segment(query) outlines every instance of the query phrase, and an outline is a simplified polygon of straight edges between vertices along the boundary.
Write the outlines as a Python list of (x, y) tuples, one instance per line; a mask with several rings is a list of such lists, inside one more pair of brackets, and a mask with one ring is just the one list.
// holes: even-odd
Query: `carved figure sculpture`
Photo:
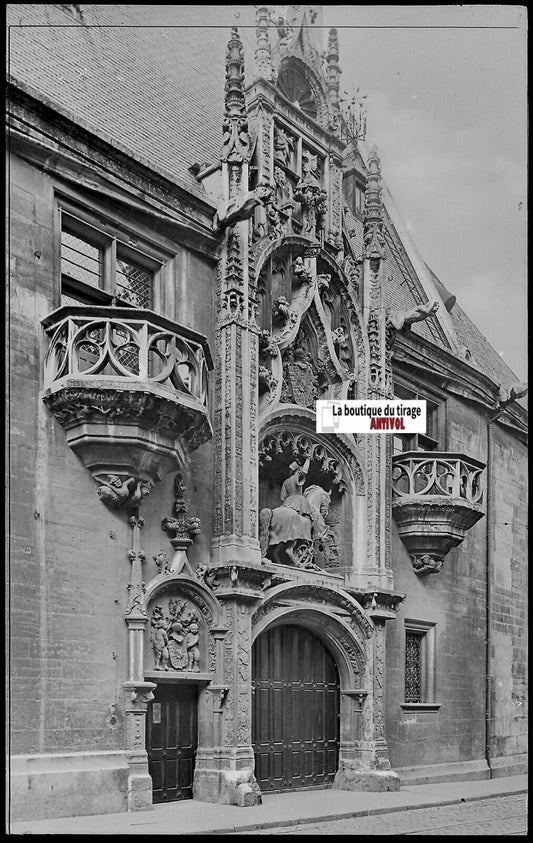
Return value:
[(187, 652), (187, 672), (199, 672), (200, 652), (198, 645), (199, 639), (199, 627), (197, 623), (193, 621), (189, 626), (185, 641)]
[(168, 638), (165, 620), (161, 619), (152, 621), (154, 628), (151, 634), (151, 641), (154, 654), (154, 670), (169, 670), (169, 661)]
[(259, 539), (263, 556), (278, 564), (292, 564), (297, 567), (318, 570), (318, 566), (314, 564), (315, 544), (328, 530), (325, 518), (329, 509), (331, 494), (318, 485), (312, 485), (303, 490), (309, 466), (308, 459), (302, 468), (295, 462), (290, 464), (291, 475), (284, 481), (280, 494), (282, 505), (273, 509), (263, 508), (259, 515)]
[(298, 256), (295, 260), (292, 265), (292, 271), (294, 276), (299, 283), (310, 283), (312, 279), (312, 275), (309, 269), (305, 265), (302, 257)]
[(108, 483), (103, 482), (97, 489), (97, 494), (104, 504), (112, 508), (116, 509), (122, 506), (129, 500), (130, 496), (135, 490), (137, 486), (137, 482), (134, 477), (130, 477), (125, 480), (117, 475), (108, 475)]
[(277, 166), (274, 169), (275, 195), (276, 204), (280, 211), (287, 213), (293, 208), (292, 195), (292, 187), (281, 167)]
[(275, 132), (274, 143), (274, 160), (287, 166), (289, 165), (291, 152), (294, 144), (292, 139), (281, 127), (277, 127)]
[(272, 304), (272, 317), (274, 321), (281, 325), (285, 325), (288, 321), (290, 316), (290, 304), (285, 296), (281, 296)]
[(272, 204), (267, 204), (267, 224), (269, 237), (273, 240), (282, 237), (284, 233), (284, 229), (279, 210)]

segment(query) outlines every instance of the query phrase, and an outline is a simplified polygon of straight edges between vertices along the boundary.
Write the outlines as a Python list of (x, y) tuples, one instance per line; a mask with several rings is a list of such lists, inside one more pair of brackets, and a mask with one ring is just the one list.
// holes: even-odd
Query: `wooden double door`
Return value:
[(193, 773), (198, 741), (197, 710), (197, 686), (166, 683), (159, 683), (154, 692), (154, 699), (148, 707), (146, 726), (146, 745), (149, 763), (149, 770), (153, 783), (153, 803), (159, 803), (192, 798)]
[(339, 680), (337, 668), (332, 655), (316, 636), (298, 626), (280, 626), (262, 634), (255, 642), (252, 655), (253, 691), (253, 709), (252, 737), (255, 759), (255, 777), (262, 791), (272, 792), (324, 785), (332, 783), (338, 766), (339, 746)]

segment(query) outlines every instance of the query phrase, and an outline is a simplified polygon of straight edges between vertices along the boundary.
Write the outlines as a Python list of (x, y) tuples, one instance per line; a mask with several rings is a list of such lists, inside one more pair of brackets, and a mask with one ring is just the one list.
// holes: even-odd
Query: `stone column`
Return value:
[(133, 533), (132, 548), (128, 555), (132, 564), (131, 579), (128, 585), (129, 598), (125, 618), (128, 629), (128, 680), (123, 684), (127, 722), (127, 752), (129, 767), (127, 798), (128, 810), (140, 810), (152, 807), (152, 780), (148, 771), (148, 758), (145, 746), (145, 723), (148, 703), (154, 698), (153, 691), (156, 686), (153, 682), (144, 682), (144, 636), (148, 619), (145, 603), (145, 585), (142, 578), (142, 566), (146, 556), (140, 546), (140, 532), (145, 520), (137, 516), (131, 516), (130, 523)]
[[(204, 745), (197, 755), (193, 792), (196, 799), (246, 806), (261, 803), (261, 795), (254, 777), (254, 760), (251, 742), (251, 605), (256, 594), (240, 578), (261, 576), (261, 553), (258, 538), (258, 445), (257, 416), (258, 394), (258, 327), (256, 321), (256, 292), (250, 252), (250, 221), (255, 208), (250, 199), (249, 181), (250, 139), (244, 91), (243, 48), (235, 26), (228, 45), (226, 64), (225, 113), (223, 128), (222, 169), (226, 208), (236, 209), (233, 214), (221, 218), (222, 240), (217, 282), (215, 417), (215, 488), (214, 531), (211, 566), (216, 568), (218, 598), (225, 606), (227, 631), (223, 644), (223, 666), (217, 670), (217, 680), (205, 692), (205, 711), (212, 719), (212, 746)], [(263, 155), (261, 167), (267, 167), (269, 159)]]
[[(367, 328), (370, 354), (367, 390), (367, 398), (374, 400), (392, 399), (392, 373), (389, 349), (387, 343), (387, 324), (383, 293), (383, 268), (385, 253), (385, 242), (383, 234), (381, 187), (381, 165), (374, 146), (368, 160), (368, 177), (365, 201), (364, 235), (363, 286), (364, 316)], [(393, 589), (393, 577), (390, 564), (392, 436), (369, 434), (360, 437), (360, 444), (366, 455), (367, 469), (369, 480), (367, 516), (368, 520), (367, 560), (359, 569), (362, 588)]]
[[(217, 281), (216, 366), (215, 399), (215, 497), (214, 530), (212, 562), (217, 565), (259, 562), (261, 558), (258, 537), (258, 483), (257, 428), (258, 374), (258, 329), (255, 317), (256, 301), (253, 275), (249, 271), (249, 215), (245, 210), (240, 214), (236, 214), (224, 229)], [(240, 200), (248, 191), (248, 164), (250, 156), (250, 143), (244, 93), (243, 49), (237, 30), (233, 28), (227, 52), (224, 133), (222, 156), (222, 171), (226, 201), (240, 206)]]

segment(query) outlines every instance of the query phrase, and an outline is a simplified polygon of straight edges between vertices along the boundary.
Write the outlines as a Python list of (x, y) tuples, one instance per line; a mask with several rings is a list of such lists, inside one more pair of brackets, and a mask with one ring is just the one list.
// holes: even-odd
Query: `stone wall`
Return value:
[[(488, 514), (469, 530), (463, 543), (446, 555), (441, 572), (418, 578), (393, 522), (392, 562), (397, 590), (407, 595), (400, 609), (397, 622), (388, 625), (387, 738), (392, 766), (413, 781), (431, 777), (428, 765), (436, 765), (433, 775), (446, 779), (456, 770), (458, 776), (489, 777), (485, 748), (486, 702), (486, 604), (487, 558), (493, 567), (491, 640), (492, 714), (490, 747), (492, 765), (509, 773), (522, 771), (523, 758), (515, 758), (526, 751), (525, 686), (526, 652), (524, 637), (526, 588), (526, 450), (511, 433), (493, 422), (491, 429), (493, 459), (485, 478), (484, 502), (487, 508), (487, 478), (493, 491), (488, 496)], [(417, 620), (436, 624), (436, 702), (441, 704), (437, 711), (414, 711), (400, 708), (404, 698), (405, 620)], [(447, 451), (462, 452), (487, 463), (487, 418), (476, 407), (450, 399), (447, 403)]]
[[(131, 567), (128, 555), (133, 535), (125, 512), (112, 512), (97, 498), (95, 481), (66, 443), (65, 432), (40, 399), (47, 339), (40, 323), (59, 303), (59, 254), (53, 178), (13, 155), (10, 172), (10, 321), (9, 348), (10, 480), (9, 657), (8, 669), (14, 811), (19, 807), (25, 817), (121, 809), (127, 766), (122, 753), (126, 744), (123, 682), (128, 678), (127, 629), (124, 621)], [(175, 298), (177, 320), (207, 335), (213, 346), (212, 268), (208, 261), (176, 245), (178, 256)], [(192, 564), (208, 560), (211, 530), (211, 443), (205, 444), (193, 455), (185, 473), (189, 514), (201, 518), (203, 532), (191, 553)], [(161, 529), (161, 518), (171, 514), (174, 501), (174, 474), (169, 474), (155, 487), (144, 505), (145, 526), (140, 539), (147, 556), (146, 580), (158, 573), (153, 557), (162, 549), (173, 555), (167, 536)], [(87, 799), (73, 811), (73, 792), (83, 793), (82, 778), (87, 779)], [(52, 798), (55, 781), (57, 798)]]

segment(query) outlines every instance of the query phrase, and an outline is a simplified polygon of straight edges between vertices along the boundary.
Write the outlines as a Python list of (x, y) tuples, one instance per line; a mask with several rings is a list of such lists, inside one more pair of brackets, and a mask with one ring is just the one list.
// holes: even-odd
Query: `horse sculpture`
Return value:
[[(300, 495), (291, 495), (286, 498), (282, 505), (273, 509), (265, 508), (259, 512), (259, 539), (263, 556), (278, 564), (291, 564), (301, 568), (320, 570), (313, 561), (315, 554), (315, 543), (327, 533), (328, 527), (325, 521), (329, 508), (331, 494), (318, 485), (311, 485)], [(298, 499), (303, 499), (301, 507)]]

